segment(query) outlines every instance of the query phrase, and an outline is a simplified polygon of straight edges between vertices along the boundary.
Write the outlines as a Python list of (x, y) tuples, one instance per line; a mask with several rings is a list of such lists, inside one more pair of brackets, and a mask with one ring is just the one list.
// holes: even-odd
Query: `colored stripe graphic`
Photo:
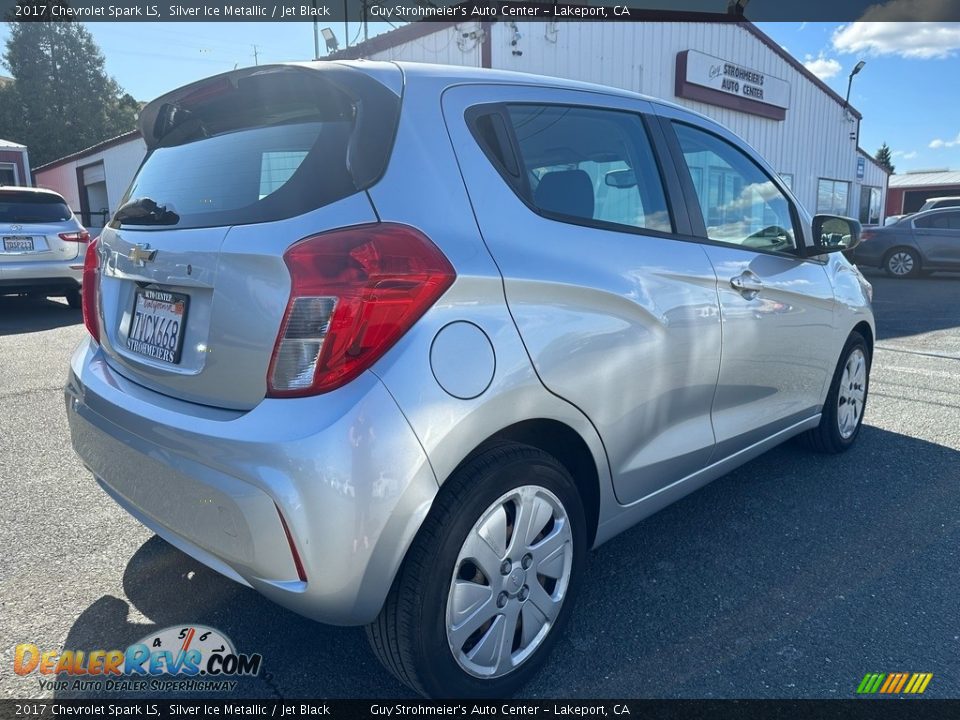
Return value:
[(933, 673), (867, 673), (863, 678), (856, 691), (857, 694), (873, 694), (877, 693), (884, 694), (923, 694), (933, 677)]

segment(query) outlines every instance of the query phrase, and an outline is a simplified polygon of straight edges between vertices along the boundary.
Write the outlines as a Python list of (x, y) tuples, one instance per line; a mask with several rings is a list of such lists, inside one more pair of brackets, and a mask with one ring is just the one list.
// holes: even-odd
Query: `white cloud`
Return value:
[[(868, 18), (884, 17), (885, 22), (859, 21), (838, 27), (831, 38), (834, 51), (851, 54), (894, 55), (906, 58), (926, 59), (952, 57), (960, 48), (960, 22), (907, 22), (898, 16), (903, 7), (920, 3), (924, 0), (893, 0), (881, 6), (871, 6), (863, 17)], [(924, 12), (921, 16), (930, 16)]]
[(831, 58), (827, 58), (821, 53), (816, 59), (811, 55), (806, 55), (803, 65), (821, 80), (825, 80), (835, 76), (841, 71), (841, 64), (835, 59)]
[(898, 151), (893, 151), (892, 156), (895, 157), (899, 157), (905, 160), (909, 160), (914, 158), (918, 155), (917, 151), (910, 151), (896, 150)]
[(953, 140), (945, 140), (938, 138), (933, 140), (929, 143), (929, 147), (933, 149), (938, 149), (946, 147), (952, 147), (960, 145), (960, 132)]

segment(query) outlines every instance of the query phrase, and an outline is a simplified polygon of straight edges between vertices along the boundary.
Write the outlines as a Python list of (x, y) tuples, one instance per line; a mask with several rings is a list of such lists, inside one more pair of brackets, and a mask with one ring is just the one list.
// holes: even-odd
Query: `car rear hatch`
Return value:
[(54, 193), (0, 188), (0, 263), (21, 263), (33, 260), (42, 261), (70, 260), (78, 257), (82, 248), (86, 248), (86, 236), (63, 199)]
[(100, 286), (98, 297), (100, 340), (111, 366), (126, 377), (160, 393), (196, 403), (243, 410), (254, 406), (266, 395), (268, 370), (292, 284), (282, 255), (293, 243), (326, 230), (375, 222), (377, 218), (364, 189), (377, 180), (385, 168), (399, 116), (400, 71), (394, 66), (371, 62), (372, 75), (338, 63), (264, 66), (236, 71), (198, 82), (159, 98), (144, 109), (139, 123), (148, 147), (147, 157), (99, 242)]

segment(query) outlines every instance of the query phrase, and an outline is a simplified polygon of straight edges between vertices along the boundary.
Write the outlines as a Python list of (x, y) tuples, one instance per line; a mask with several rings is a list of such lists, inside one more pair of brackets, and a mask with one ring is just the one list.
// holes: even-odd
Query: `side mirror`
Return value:
[(860, 222), (852, 218), (829, 215), (818, 215), (813, 218), (812, 224), (814, 247), (812, 254), (820, 254), (847, 251), (857, 246), (861, 239), (861, 226)]
[(625, 169), (621, 170), (614, 170), (606, 173), (604, 179), (606, 185), (612, 187), (620, 189), (627, 189), (637, 186), (637, 180), (635, 171), (631, 169)]

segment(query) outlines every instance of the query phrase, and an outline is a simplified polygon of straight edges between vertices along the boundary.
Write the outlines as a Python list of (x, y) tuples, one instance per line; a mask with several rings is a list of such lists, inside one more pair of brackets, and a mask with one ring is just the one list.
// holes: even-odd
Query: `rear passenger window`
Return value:
[(522, 181), (514, 184), (527, 203), (543, 214), (562, 220), (582, 220), (602, 226), (606, 224), (666, 232), (673, 229), (658, 168), (641, 118), (633, 113), (566, 106), (509, 104), (506, 111), (519, 147)]
[(949, 230), (960, 230), (960, 212), (944, 212), (930, 215), (926, 217), (918, 218), (914, 221), (915, 227), (919, 228)]

